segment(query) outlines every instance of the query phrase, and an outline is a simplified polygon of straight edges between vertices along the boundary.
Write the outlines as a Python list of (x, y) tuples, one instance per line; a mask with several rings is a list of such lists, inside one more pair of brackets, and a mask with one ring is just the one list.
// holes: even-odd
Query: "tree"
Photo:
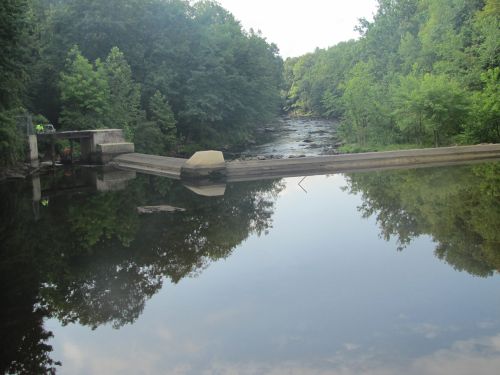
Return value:
[(109, 89), (110, 97), (109, 110), (108, 114), (109, 118), (107, 121), (115, 127), (124, 129), (126, 139), (133, 140), (136, 128), (141, 120), (140, 101), (140, 86), (133, 81), (131, 69), (126, 60), (124, 55), (117, 47), (113, 47), (109, 53), (104, 63), (104, 68)]
[(379, 0), (379, 6), (373, 21), (361, 20), (358, 29), (361, 33), (361, 39), (287, 60), (285, 65), (287, 85), (287, 108), (292, 111), (343, 118), (344, 138), (363, 144), (382, 145), (392, 142), (401, 143), (409, 142), (424, 145), (458, 142), (496, 141), (497, 117), (495, 102), (495, 75), (491, 73), (499, 64), (500, 11), (497, 0)]
[(500, 45), (498, 42), (500, 38), (500, 2), (497, 0), (486, 0), (485, 4), (483, 9), (475, 14), (475, 19), (473, 25), (473, 32), (474, 44), (472, 48), (473, 52), (478, 55), (478, 63), (481, 70), (494, 68), (500, 66)]
[(18, 132), (16, 125), (16, 117), (19, 113), (18, 108), (22, 106), (30, 62), (29, 53), (30, 8), (28, 0), (5, 0), (0, 3), (0, 119), (0, 166), (10, 165), (23, 158), (23, 135)]
[(80, 52), (76, 45), (68, 52), (65, 70), (61, 73), (59, 87), (60, 87), (62, 107), (60, 122), (63, 128), (75, 130), (104, 128), (110, 125), (108, 116), (110, 109), (110, 91), (105, 68), (100, 60), (96, 60), (95, 66), (86, 59)]
[(452, 136), (458, 134), (461, 130), (467, 118), (469, 107), (468, 99), (463, 90), (457, 82), (444, 75), (437, 75), (425, 74), (422, 79), (420, 88), (421, 92), (420, 98), (422, 102), (424, 113), (424, 127), (427, 132), (433, 135), (435, 148), (442, 142), (449, 142)]
[(424, 125), (425, 107), (425, 102), (421, 88), (421, 79), (414, 74), (399, 77), (399, 83), (391, 88), (391, 96), (393, 99), (393, 114), (396, 124), (400, 130), (406, 141), (419, 144), (423, 144), (426, 138), (426, 133)]
[(383, 104), (379, 99), (384, 96), (384, 88), (376, 82), (372, 73), (373, 64), (371, 61), (367, 63), (363, 62), (358, 63), (349, 73), (349, 78), (345, 85), (343, 99), (346, 110), (343, 125), (344, 134), (356, 140), (357, 143), (364, 146), (376, 139), (384, 142), (386, 137), (386, 133), (389, 128), (389, 119), (387, 115), (387, 110)]
[(29, 63), (27, 47), (22, 44), (26, 42), (29, 26), (29, 2), (26, 0), (3, 0), (0, 6), (0, 49), (2, 52), (0, 55), (0, 111), (8, 110), (21, 104), (21, 100), (24, 93), (24, 87), (27, 77), (28, 61)]
[(164, 96), (157, 90), (154, 95), (151, 97), (149, 107), (149, 118), (162, 133), (162, 141), (166, 150), (170, 150), (174, 146), (176, 139), (176, 120), (168, 102)]
[(22, 160), (24, 151), (24, 135), (18, 130), (16, 120), (17, 115), (19, 115), (19, 111), (12, 109), (7, 111), (3, 110), (0, 110), (0, 166), (8, 166), (14, 164), (17, 160)]
[(484, 85), (484, 90), (475, 92), (472, 97), (472, 112), (470, 117), (470, 121), (466, 124), (465, 135), (466, 141), (471, 142), (500, 142), (500, 67), (496, 67), (481, 74), (481, 79)]

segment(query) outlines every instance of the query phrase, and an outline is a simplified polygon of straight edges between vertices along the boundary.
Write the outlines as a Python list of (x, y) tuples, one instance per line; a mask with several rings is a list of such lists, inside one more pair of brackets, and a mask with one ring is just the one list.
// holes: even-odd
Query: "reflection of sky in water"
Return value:
[(166, 373), (171, 374), (439, 374), (496, 374), (500, 365), (500, 306), (498, 295), (500, 280), (497, 276), (483, 279), (456, 271), (433, 255), (435, 245), (427, 236), (417, 239), (401, 252), (396, 252), (396, 243), (381, 240), (374, 218), (362, 219), (356, 208), (361, 202), (359, 196), (348, 195), (339, 188), (346, 184), (340, 175), (309, 177), (302, 182), (307, 194), (297, 184), (300, 179), (290, 178), (276, 205), (273, 227), (267, 236), (253, 236), (239, 246), (228, 259), (212, 264), (197, 277), (184, 279), (177, 285), (165, 284), (163, 290), (146, 303), (146, 308), (136, 323), (117, 330), (101, 326), (94, 331), (73, 324), (60, 329), (58, 322), (51, 319), (46, 326), (55, 333), (53, 358), (63, 361), (61, 372), (70, 374), (109, 373), (132, 374)]

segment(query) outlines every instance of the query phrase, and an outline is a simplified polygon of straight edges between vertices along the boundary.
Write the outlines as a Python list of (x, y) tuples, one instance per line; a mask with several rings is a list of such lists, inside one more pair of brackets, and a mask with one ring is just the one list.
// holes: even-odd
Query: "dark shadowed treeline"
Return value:
[(140, 151), (165, 154), (174, 151), (189, 151), (198, 147), (218, 147), (243, 143), (251, 137), (253, 125), (268, 121), (278, 113), (282, 78), (282, 62), (276, 46), (270, 44), (258, 33), (244, 31), (238, 21), (215, 2), (202, 1), (192, 5), (187, 1), (177, 0), (84, 0), (5, 0), (0, 7), (1, 34), (0, 81), (2, 143), (0, 147), (2, 162), (7, 163), (19, 157), (19, 145), (15, 135), (14, 117), (17, 113), (27, 111), (37, 115), (37, 122), (51, 121), (59, 129), (82, 129), (106, 127), (123, 128), (130, 140), (135, 140)]
[(288, 59), (285, 63), (285, 78), (287, 82), (287, 108), (292, 111), (342, 119), (344, 139), (363, 148), (393, 144), (408, 144), (428, 146), (457, 143), (500, 142), (500, 2), (496, 0), (379, 0), (379, 7), (372, 23), (362, 19), (357, 28), (361, 34), (360, 40), (345, 42), (298, 58)]

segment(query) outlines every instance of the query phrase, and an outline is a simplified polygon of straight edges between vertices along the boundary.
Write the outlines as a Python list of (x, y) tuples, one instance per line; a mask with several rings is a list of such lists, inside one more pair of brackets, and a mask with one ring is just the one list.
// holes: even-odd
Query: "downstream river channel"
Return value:
[[(196, 194), (180, 182), (158, 177), (105, 169), (61, 169), (50, 175), (0, 183), (1, 244), (0, 273), (2, 304), (0, 324), (1, 347), (0, 370), (4, 373), (116, 374), (316, 374), (320, 375), (381, 374), (497, 374), (500, 364), (500, 162), (489, 162), (458, 166), (367, 172), (229, 184), (222, 188), (223, 195), (209, 197)], [(254, 154), (304, 154), (329, 147), (316, 139), (302, 143), (322, 127), (302, 132), (298, 144), (277, 144), (254, 150)], [(161, 207), (162, 212), (144, 213), (144, 206)], [(321, 145), (317, 148), (306, 148), (312, 143)]]
[(338, 127), (338, 123), (333, 121), (320, 119), (298, 118), (290, 117), (292, 118), (283, 118), (270, 126), (261, 129), (261, 137), (267, 140), (246, 150), (242, 153), (243, 157), (247, 156), (254, 157), (262, 156), (266, 158), (284, 158), (306, 156), (326, 155), (336, 153), (336, 148), (340, 143), (337, 133)]

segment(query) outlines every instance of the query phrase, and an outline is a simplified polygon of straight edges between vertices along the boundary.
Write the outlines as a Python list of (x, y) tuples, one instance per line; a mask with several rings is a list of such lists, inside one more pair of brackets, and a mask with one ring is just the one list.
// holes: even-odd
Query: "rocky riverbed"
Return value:
[(265, 143), (252, 146), (242, 152), (240, 158), (246, 159), (250, 158), (265, 159), (276, 159), (337, 154), (336, 150), (341, 144), (337, 135), (338, 123), (330, 120), (306, 118), (282, 118), (276, 123), (261, 129), (259, 138), (265, 139)]

